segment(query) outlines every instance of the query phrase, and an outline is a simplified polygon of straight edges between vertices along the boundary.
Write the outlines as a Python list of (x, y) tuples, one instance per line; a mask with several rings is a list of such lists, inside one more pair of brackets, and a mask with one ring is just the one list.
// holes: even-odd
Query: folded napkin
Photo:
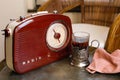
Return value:
[(97, 72), (102, 73), (109, 73), (110, 74), (115, 73), (119, 73), (120, 71), (120, 50), (118, 49), (113, 52), (110, 54), (103, 49), (102, 48), (98, 48), (98, 50), (97, 48), (94, 54), (92, 62), (90, 64), (86, 69), (88, 72), (93, 73)]

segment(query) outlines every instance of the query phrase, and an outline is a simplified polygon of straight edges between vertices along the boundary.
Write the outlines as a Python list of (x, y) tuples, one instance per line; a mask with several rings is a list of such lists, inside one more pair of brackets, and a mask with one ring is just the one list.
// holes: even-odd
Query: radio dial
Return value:
[(66, 47), (65, 46), (65, 45), (67, 41), (68, 32), (66, 26), (64, 24), (56, 22), (57, 23), (54, 23), (51, 25), (49, 27), (46, 34), (46, 41), (48, 45), (49, 48), (54, 51), (58, 51)]

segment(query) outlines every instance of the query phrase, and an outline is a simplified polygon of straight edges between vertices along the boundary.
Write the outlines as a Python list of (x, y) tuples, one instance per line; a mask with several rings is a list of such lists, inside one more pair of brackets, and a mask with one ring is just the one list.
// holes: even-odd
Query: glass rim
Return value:
[[(90, 37), (90, 33), (83, 31), (76, 31), (78, 32), (73, 32), (72, 36), (73, 35), (75, 37), (80, 37), (78, 38), (83, 37)], [(84, 36), (76, 35), (74, 34), (79, 33), (86, 34)]]

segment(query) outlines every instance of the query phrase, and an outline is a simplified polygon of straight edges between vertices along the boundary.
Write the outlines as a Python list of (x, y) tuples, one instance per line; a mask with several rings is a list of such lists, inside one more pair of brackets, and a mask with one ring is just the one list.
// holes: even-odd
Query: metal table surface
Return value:
[[(48, 65), (41, 67), (37, 69), (24, 74), (18, 74), (12, 71), (6, 66), (1, 70), (0, 75), (0, 80), (120, 80), (120, 73), (116, 74), (102, 74), (98, 73), (92, 74), (89, 73), (84, 69), (72, 66), (69, 64), (70, 62), (69, 58), (64, 58), (66, 59), (63, 59), (59, 61), (57, 61)], [(90, 62), (92, 58), (92, 55), (90, 55)]]

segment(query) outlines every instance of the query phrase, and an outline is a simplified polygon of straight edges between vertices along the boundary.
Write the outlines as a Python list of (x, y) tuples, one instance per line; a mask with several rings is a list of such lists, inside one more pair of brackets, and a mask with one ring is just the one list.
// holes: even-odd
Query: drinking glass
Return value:
[(88, 61), (89, 54), (88, 54), (89, 40), (90, 34), (86, 32), (76, 32), (72, 34), (72, 52), (71, 56), (72, 54), (71, 61), (71, 65), (77, 66), (80, 67), (87, 67), (85, 66), (89, 65), (89, 59)]

